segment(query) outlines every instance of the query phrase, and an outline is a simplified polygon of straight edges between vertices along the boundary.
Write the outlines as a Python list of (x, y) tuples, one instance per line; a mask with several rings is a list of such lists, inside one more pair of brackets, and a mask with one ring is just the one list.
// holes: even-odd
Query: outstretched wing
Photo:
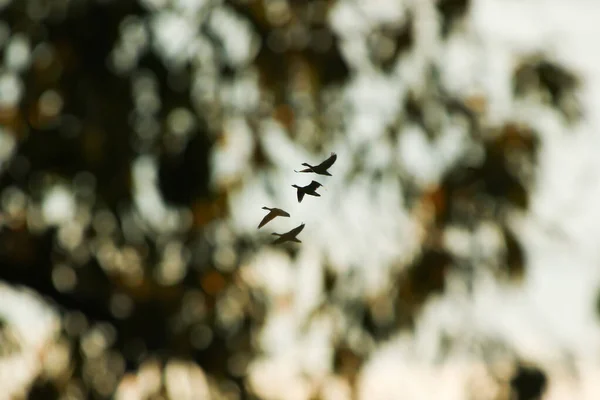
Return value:
[(290, 217), (290, 214), (283, 210), (278, 208), (276, 208), (275, 211), (277, 214), (277, 216), (288, 217)]
[(279, 244), (283, 243), (288, 239), (282, 236), (278, 238), (271, 243), (274, 244)]
[(304, 192), (303, 190), (299, 189), (297, 191), (297, 196), (299, 204), (301, 202), (303, 198), (305, 193)]
[(335, 162), (337, 158), (337, 154), (335, 153), (331, 153), (331, 156), (316, 167), (317, 168), (321, 169), (326, 170), (332, 166)]
[(262, 220), (258, 226), (258, 230), (259, 229), (266, 224), (275, 218), (277, 215), (275, 212), (271, 211), (270, 211)]
[(304, 229), (305, 225), (303, 222), (302, 224), (288, 232), (286, 235), (290, 235), (295, 236), (297, 235)]
[(313, 180), (306, 188), (309, 190), (307, 191), (313, 191), (322, 186), (319, 182)]

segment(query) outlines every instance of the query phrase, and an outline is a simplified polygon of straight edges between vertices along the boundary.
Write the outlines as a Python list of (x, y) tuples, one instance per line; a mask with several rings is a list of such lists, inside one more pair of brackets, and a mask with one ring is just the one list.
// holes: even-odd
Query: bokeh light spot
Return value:
[(53, 268), (52, 273), (52, 279), (53, 283), (57, 290), (63, 292), (67, 292), (72, 291), (75, 287), (77, 283), (77, 277), (74, 270), (70, 267), (66, 265), (60, 264)]

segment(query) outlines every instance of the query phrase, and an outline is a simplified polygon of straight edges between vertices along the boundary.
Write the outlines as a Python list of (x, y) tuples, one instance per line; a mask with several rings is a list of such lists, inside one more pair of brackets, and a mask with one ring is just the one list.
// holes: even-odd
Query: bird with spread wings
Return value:
[(302, 242), (296, 237), (304, 228), (305, 224), (303, 222), (302, 224), (286, 233), (282, 234), (276, 233), (272, 233), (272, 235), (279, 236), (273, 243), (274, 244), (280, 244), (289, 241), (300, 243)]
[(332, 152), (329, 158), (328, 158), (319, 165), (313, 166), (307, 163), (303, 163), (302, 165), (307, 167), (306, 169), (298, 171), (294, 170), (295, 172), (306, 173), (310, 173), (310, 172), (322, 175), (333, 176), (327, 171), (335, 162), (337, 158), (337, 154)]
[(320, 194), (317, 193), (316, 190), (317, 189), (323, 185), (318, 182), (313, 180), (309, 185), (302, 187), (297, 185), (293, 185), (291, 186), (297, 189), (297, 194), (298, 202), (300, 203), (305, 195), (309, 195), (313, 196), (320, 197)]
[(258, 226), (258, 230), (259, 229), (266, 224), (275, 218), (279, 216), (284, 217), (290, 217), (290, 214), (285, 211), (281, 209), (277, 208), (262, 207), (262, 209), (271, 211), (263, 218)]

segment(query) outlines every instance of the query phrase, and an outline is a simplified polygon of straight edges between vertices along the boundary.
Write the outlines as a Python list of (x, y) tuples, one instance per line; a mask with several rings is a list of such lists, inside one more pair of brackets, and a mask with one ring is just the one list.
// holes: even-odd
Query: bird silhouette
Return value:
[(272, 233), (272, 235), (275, 235), (280, 237), (274, 241), (273, 244), (280, 244), (289, 241), (300, 243), (302, 243), (296, 236), (304, 229), (305, 225), (303, 222), (302, 224), (286, 233), (282, 234), (276, 233)]
[(337, 158), (337, 154), (332, 152), (329, 158), (324, 161), (320, 164), (315, 166), (311, 166), (310, 164), (306, 163), (300, 164), (307, 167), (306, 169), (300, 171), (294, 170), (296, 172), (304, 173), (308, 173), (312, 172), (321, 175), (332, 176), (327, 170), (333, 165)]
[(291, 186), (297, 189), (297, 194), (298, 202), (300, 203), (305, 195), (310, 195), (318, 197), (321, 195), (317, 193), (316, 190), (317, 189), (323, 185), (318, 182), (313, 180), (309, 185), (302, 187), (295, 185)]
[(262, 209), (271, 211), (262, 219), (262, 220), (258, 226), (258, 230), (259, 229), (266, 224), (275, 218), (279, 216), (284, 217), (290, 217), (290, 214), (285, 211), (281, 209), (277, 208), (262, 207)]

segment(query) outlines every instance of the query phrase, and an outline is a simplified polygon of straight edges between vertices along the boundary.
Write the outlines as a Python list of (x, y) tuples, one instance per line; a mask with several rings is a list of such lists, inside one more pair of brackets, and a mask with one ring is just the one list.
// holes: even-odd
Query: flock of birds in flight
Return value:
[[(318, 165), (312, 166), (306, 163), (301, 164), (307, 168), (299, 171), (293, 170), (298, 173), (314, 173), (319, 175), (332, 176), (327, 170), (333, 165), (337, 158), (336, 153), (331, 153), (330, 157)], [(320, 197), (316, 190), (323, 185), (313, 179), (310, 184), (305, 186), (292, 185), (292, 187), (296, 188), (298, 201), (300, 204), (305, 195)], [(301, 225), (283, 234), (273, 233), (271, 234), (279, 237), (272, 244), (278, 244), (290, 241), (300, 243), (302, 242), (296, 237), (304, 228), (305, 224), (303, 222)], [(262, 207), (262, 209), (270, 211), (262, 220), (258, 226), (258, 229), (277, 217), (290, 217), (290, 214), (279, 208)]]

